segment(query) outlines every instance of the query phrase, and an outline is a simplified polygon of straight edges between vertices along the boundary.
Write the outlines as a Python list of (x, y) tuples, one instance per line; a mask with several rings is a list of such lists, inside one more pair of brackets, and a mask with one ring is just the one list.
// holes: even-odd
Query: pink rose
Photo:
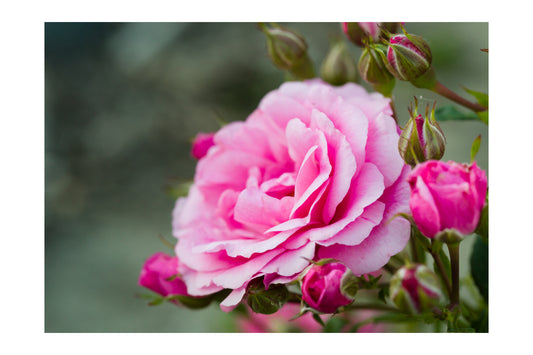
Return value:
[(400, 212), (408, 212), (409, 187), (405, 179), (410, 168), (405, 165), (398, 152), (399, 131), (391, 115), (390, 100), (377, 93), (369, 94), (361, 87), (350, 83), (340, 87), (333, 87), (319, 80), (289, 82), (267, 94), (246, 121), (229, 123), (214, 135), (214, 145), (198, 163), (194, 182), (187, 197), (178, 199), (173, 212), (173, 234), (178, 240), (175, 252), (180, 260), (180, 272), (191, 295), (200, 296), (226, 289), (233, 290), (221, 304), (223, 310), (232, 310), (242, 299), (250, 280), (263, 277), (266, 288), (272, 283), (288, 283), (309, 265), (309, 259), (334, 258), (342, 262), (357, 275), (374, 271), (386, 264), (390, 257), (403, 249), (409, 239), (410, 225), (404, 218), (390, 218)]
[(192, 144), (191, 155), (196, 159), (200, 159), (204, 157), (207, 153), (209, 149), (214, 145), (214, 133), (198, 133), (194, 139)]
[(471, 165), (461, 164), (451, 161), (446, 163), (439, 161), (431, 160), (416, 166), (409, 176), (408, 181), (411, 188), (410, 206), (414, 220), (423, 235), (433, 239), (438, 233), (447, 229), (453, 229), (463, 235), (471, 234), (477, 227), (485, 201), (487, 186), (487, 180), (486, 173), (477, 166), (475, 162)]
[(172, 257), (162, 252), (158, 252), (148, 258), (142, 268), (138, 281), (139, 285), (149, 289), (165, 297), (171, 295), (187, 295), (187, 291), (185, 283), (180, 279), (176, 277), (178, 266), (178, 260), (176, 257)]
[(332, 262), (322, 265), (313, 265), (307, 272), (302, 280), (302, 298), (308, 305), (317, 310), (324, 313), (332, 313), (336, 311), (338, 307), (350, 304), (353, 300), (342, 294), (341, 289), (341, 281), (347, 270), (346, 266), (341, 263), (336, 262)]

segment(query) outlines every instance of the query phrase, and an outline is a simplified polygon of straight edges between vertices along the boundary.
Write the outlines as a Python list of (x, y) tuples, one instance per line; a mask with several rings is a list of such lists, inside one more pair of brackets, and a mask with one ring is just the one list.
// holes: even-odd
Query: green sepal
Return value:
[(466, 92), (473, 96), (480, 105), (486, 108), (488, 108), (489, 104), (488, 94), (483, 93), (472, 90), (465, 88), (463, 88)]
[(412, 231), (412, 236), (414, 236), (416, 243), (422, 245), (422, 246), (425, 250), (426, 251), (431, 253), (432, 251), (432, 247), (433, 247), (428, 238), (423, 235), (422, 234), (416, 226), (417, 225), (413, 224), (411, 225)]
[(353, 299), (358, 291), (358, 290), (363, 289), (378, 289), (378, 281), (381, 279), (382, 275), (375, 277), (369, 274), (365, 275), (357, 276), (348, 270), (343, 276), (341, 280), (341, 287), (340, 285), (341, 293), (346, 296)]
[(261, 278), (250, 283), (247, 290), (246, 300), (251, 309), (256, 313), (265, 314), (272, 314), (278, 311), (287, 301), (289, 297), (289, 292), (285, 286), (280, 284), (272, 284), (266, 291), (263, 282)]
[(488, 110), (479, 112), (476, 113), (479, 119), (487, 125), (488, 125), (488, 121), (489, 119), (488, 114)]
[(359, 289), (359, 286), (358, 279), (351, 271), (347, 271), (343, 276), (341, 280), (341, 284), (340, 289), (342, 294), (345, 296), (354, 299)]
[(471, 155), (470, 153), (471, 158), (470, 163), (473, 163), (479, 150), (481, 141), (481, 135), (478, 135), (474, 141), (473, 142), (471, 148)]
[(323, 321), (318, 313), (313, 313), (313, 316), (312, 316), (315, 321), (324, 327), (326, 326), (326, 325)]

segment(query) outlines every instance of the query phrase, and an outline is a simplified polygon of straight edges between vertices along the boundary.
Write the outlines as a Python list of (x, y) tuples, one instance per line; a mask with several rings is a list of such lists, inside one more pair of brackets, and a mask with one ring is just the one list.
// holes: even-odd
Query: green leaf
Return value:
[(453, 105), (447, 105), (439, 107), (435, 111), (435, 116), (436, 120), (441, 121), (451, 121), (456, 120), (460, 121), (469, 120), (475, 120), (479, 119), (477, 115), (471, 111), (465, 112), (460, 111)]
[(488, 302), (488, 243), (484, 241), (480, 236), (476, 235), (476, 239), (473, 246), (472, 253), (470, 259), (470, 267), (473, 280), (481, 294), (486, 302)]
[(247, 303), (254, 312), (262, 314), (272, 314), (276, 312), (285, 304), (289, 297), (289, 292), (285, 286), (275, 284), (270, 286), (268, 290), (265, 291), (262, 279), (257, 279), (260, 280), (250, 284), (247, 291)]
[(479, 119), (487, 125), (488, 125), (489, 121), (488, 123), (489, 118), (488, 115), (488, 110), (479, 112), (476, 113)]
[(484, 107), (488, 108), (489, 103), (488, 94), (483, 93), (472, 90), (465, 88), (464, 89), (464, 90), (474, 97), (479, 104)]
[(474, 141), (473, 142), (471, 148), (471, 158), (470, 163), (473, 163), (479, 150), (481, 141), (481, 135), (478, 135)]

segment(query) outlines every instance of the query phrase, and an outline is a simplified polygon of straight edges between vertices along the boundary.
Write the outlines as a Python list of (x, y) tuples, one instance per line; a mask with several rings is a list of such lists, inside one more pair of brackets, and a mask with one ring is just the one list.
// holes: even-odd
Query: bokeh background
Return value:
[[(192, 179), (196, 163), (190, 156), (190, 141), (199, 131), (217, 131), (220, 121), (245, 120), (267, 92), (276, 88), (284, 81), (284, 75), (271, 64), (267, 56), (265, 39), (254, 23), (45, 23), (45, 332), (232, 332), (237, 330), (232, 316), (221, 311), (214, 305), (200, 311), (193, 311), (168, 304), (152, 307), (136, 295), (147, 292), (137, 285), (138, 274), (145, 259), (156, 251), (172, 252), (159, 239), (159, 234), (172, 241), (170, 216), (175, 201), (165, 190), (172, 182)], [(464, 94), (463, 87), (488, 93), (488, 55), (479, 50), (488, 47), (488, 23), (406, 23), (406, 30), (424, 36), (432, 48), (438, 79), (452, 90)], [(477, 159), (480, 166), (488, 171), (488, 128), (479, 121), (441, 122), (448, 143), (444, 160), (469, 161), (471, 144), (478, 134), (482, 134), (482, 145)], [(331, 39), (341, 34), (339, 23), (290, 23), (285, 25), (303, 34), (308, 40), (310, 55), (318, 69), (327, 52)], [(414, 95), (424, 104), (437, 99), (439, 106), (450, 102), (428, 91), (398, 82), (394, 94), (401, 125), (408, 119), (407, 109)], [(472, 242), (466, 239), (461, 255), (467, 259)], [(360, 54), (360, 49), (351, 45), (350, 50), (356, 60)], [(463, 262), (462, 275), (468, 272), (468, 264)]]

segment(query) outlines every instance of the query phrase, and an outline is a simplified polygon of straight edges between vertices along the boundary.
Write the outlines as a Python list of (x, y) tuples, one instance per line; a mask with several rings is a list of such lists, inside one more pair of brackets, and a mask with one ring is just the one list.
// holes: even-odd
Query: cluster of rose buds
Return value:
[[(432, 54), (429, 46), (423, 38), (406, 32), (401, 23), (394, 22), (386, 23), (342, 23), (342, 28), (347, 38), (354, 44), (364, 48), (359, 61), (359, 71), (362, 78), (385, 96), (390, 96), (395, 83), (393, 79), (412, 82), (416, 87), (432, 88), (436, 82), (432, 65)], [(403, 33), (399, 34), (395, 33), (401, 27)]]

